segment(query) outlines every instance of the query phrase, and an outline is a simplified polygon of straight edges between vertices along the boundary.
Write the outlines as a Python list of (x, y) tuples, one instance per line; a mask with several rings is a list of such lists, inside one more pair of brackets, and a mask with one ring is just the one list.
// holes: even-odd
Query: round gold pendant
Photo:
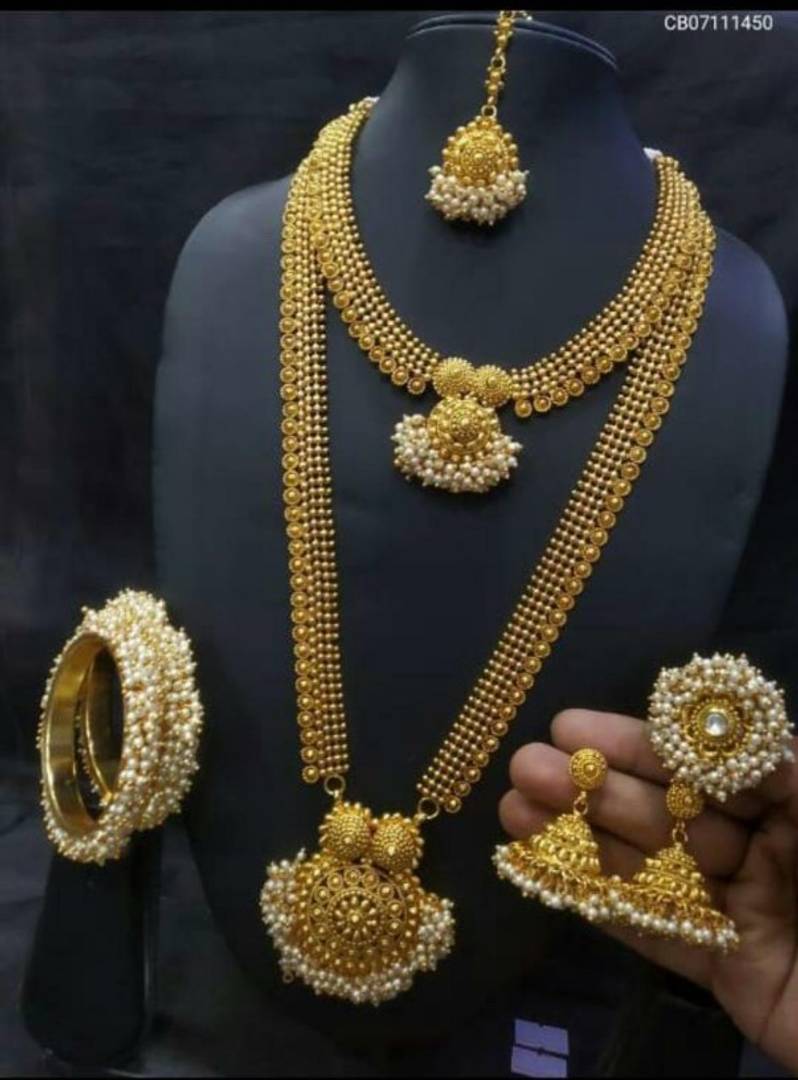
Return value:
[(491, 225), (501, 219), (525, 198), (528, 171), (519, 169), (518, 148), (511, 135), (505, 131), (493, 115), (480, 114), (449, 137), (443, 153), (443, 165), (430, 168), (432, 180), (426, 199), (448, 220), (462, 220)]
[(453, 947), (454, 925), (451, 902), (425, 891), (413, 871), (421, 856), (422, 842), (416, 823), (397, 814), (374, 819), (369, 810), (360, 805), (339, 801), (326, 817), (320, 831), (321, 849), (308, 858), (303, 850), (294, 860), (270, 864), (261, 895), (261, 913), (279, 954), (285, 979), (299, 978), (316, 991), (353, 1002), (379, 1004), (409, 988), (417, 972), (432, 970)]
[(443, 399), (435, 405), (429, 417), (418, 415), (405, 416), (397, 425), (393, 437), (395, 445), (395, 466), (408, 478), (420, 480), (422, 484), (454, 492), (486, 492), (508, 477), (516, 465), (521, 446), (502, 432), (496, 409), (508, 400), (512, 388), (509, 377), (502, 369), (490, 365), (475, 369), (465, 360), (453, 358), (440, 363), (433, 378), (433, 385)]

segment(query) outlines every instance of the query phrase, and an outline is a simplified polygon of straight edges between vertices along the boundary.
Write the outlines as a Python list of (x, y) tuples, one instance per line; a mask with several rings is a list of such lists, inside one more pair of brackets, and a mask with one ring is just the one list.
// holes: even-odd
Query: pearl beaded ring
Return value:
[(649, 712), (651, 745), (666, 767), (674, 772), (674, 779), (721, 801), (741, 790), (756, 786), (785, 759), (792, 760), (791, 728), (786, 715), (783, 690), (768, 679), (742, 655), (716, 654), (706, 659), (695, 654), (687, 665), (679, 668), (666, 668), (661, 671), (651, 694)]

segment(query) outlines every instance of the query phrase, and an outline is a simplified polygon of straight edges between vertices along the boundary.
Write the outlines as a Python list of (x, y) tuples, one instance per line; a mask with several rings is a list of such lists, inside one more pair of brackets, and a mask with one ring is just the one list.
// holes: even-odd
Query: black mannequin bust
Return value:
[[(554, 712), (573, 704), (640, 713), (658, 667), (710, 646), (758, 503), (778, 418), (786, 358), (783, 304), (768, 269), (745, 245), (721, 231), (704, 315), (662, 432), (596, 573), (502, 748), (461, 812), (428, 828), (422, 882), (454, 901), (459, 941), (434, 975), (420, 975), (411, 991), (376, 1011), (318, 998), (300, 984), (284, 987), (257, 905), (267, 862), (313, 847), (327, 798), (301, 782), (294, 709), (287, 577), (281, 494), (278, 306), (280, 229), (287, 179), (240, 191), (209, 212), (186, 243), (171, 287), (157, 392), (154, 460), (156, 540), (161, 593), (195, 642), (207, 721), (200, 773), (186, 808), (187, 825), (211, 910), (234, 955), (263, 990), (302, 1018), (354, 1045), (382, 1045), (437, 1037), (516, 977), (531, 973), (562, 932), (581, 933), (579, 926), (526, 901), (496, 878), (489, 858), (500, 833), (496, 812), (513, 750), (530, 739), (545, 739)], [(525, 364), (568, 339), (621, 288), (650, 230), (656, 194), (654, 170), (626, 116), (611, 55), (576, 34), (536, 22), (517, 24), (499, 114), (531, 172), (527, 200), (494, 229), (447, 225), (422, 198), (446, 137), (477, 112), (493, 23), (487, 14), (429, 19), (410, 32), (394, 74), (356, 142), (352, 178), (355, 209), (367, 254), (390, 301), (419, 336), (447, 354), (509, 366)], [(390, 435), (397, 420), (417, 404), (372, 370), (335, 315), (327, 317), (331, 448), (342, 603), (342, 646), (352, 765), (348, 791), (376, 812), (413, 810), (416, 781), (479, 673), (553, 528), (621, 384), (615, 373), (562, 411), (525, 423), (503, 413), (503, 428), (525, 447), (512, 480), (486, 496), (449, 495), (404, 482), (392, 466)]]

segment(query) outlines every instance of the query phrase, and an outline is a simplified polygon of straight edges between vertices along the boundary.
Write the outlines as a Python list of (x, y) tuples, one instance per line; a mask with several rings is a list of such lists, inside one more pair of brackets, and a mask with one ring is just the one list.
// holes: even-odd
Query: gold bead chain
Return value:
[[(420, 818), (432, 817), (440, 807), (454, 814), (476, 783), (527, 696), (590, 577), (661, 426), (701, 313), (712, 264), (714, 229), (700, 206), (695, 186), (681, 174), (674, 159), (660, 157), (657, 223), (634, 273), (648, 267), (624, 300), (625, 326), (645, 317), (647, 331), (622, 345), (631, 355), (622, 387), (560, 519), (495, 648), (459, 714), (418, 783)], [(323, 779), (339, 793), (349, 764), (339, 641), (339, 603), (327, 414), (325, 319), (325, 277), (345, 315), (353, 300), (342, 300), (345, 279), (357, 272), (359, 284), (374, 283), (368, 301), (351, 313), (350, 329), (362, 345), (385, 305), (360, 245), (348, 250), (340, 238), (352, 227), (351, 208), (337, 200), (335, 217), (329, 218), (331, 193), (325, 190), (330, 158), (347, 157), (347, 146), (369, 109), (361, 103), (326, 129), (292, 181), (283, 221), (280, 324), (284, 499), (288, 541), (297, 702), (304, 779), (311, 784)], [(410, 333), (392, 328), (379, 334), (385, 356), (398, 354)], [(588, 324), (592, 335), (605, 323), (603, 342), (622, 342), (615, 308), (611, 317)], [(430, 353), (409, 352), (408, 368)]]
[(507, 11), (502, 10), (499, 14), (494, 34), (495, 42), (495, 47), (488, 66), (485, 80), (486, 100), (481, 110), (483, 116), (496, 117), (498, 99), (503, 86), (506, 69), (506, 52), (514, 30), (514, 22), (520, 18), (531, 19), (526, 11)]
[[(522, 419), (566, 405), (622, 363), (650, 337), (678, 296), (690, 259), (684, 238), (700, 227), (701, 209), (696, 191), (673, 159), (663, 155), (656, 158), (657, 198), (653, 224), (639, 256), (620, 292), (588, 323), (555, 351), (524, 367), (506, 369), (512, 383), (511, 396), (516, 414)], [(370, 265), (358, 229), (350, 188), (351, 156), (357, 134), (375, 102), (367, 98), (321, 129), (312, 154), (315, 166), (311, 189), (311, 236), (320, 267), (335, 304), (350, 333), (380, 372), (415, 396), (426, 392), (436, 368), (447, 356), (419, 339), (397, 314), (381, 288)]]

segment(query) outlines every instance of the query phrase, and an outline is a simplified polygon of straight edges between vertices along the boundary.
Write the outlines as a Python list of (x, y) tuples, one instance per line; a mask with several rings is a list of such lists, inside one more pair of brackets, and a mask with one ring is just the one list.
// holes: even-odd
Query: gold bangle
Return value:
[[(55, 660), (46, 685), (37, 742), (41, 759), (41, 785), (45, 827), (50, 840), (62, 855), (75, 861), (100, 863), (123, 856), (132, 832), (156, 827), (178, 808), (197, 768), (197, 747), (202, 724), (202, 707), (194, 680), (195, 663), (187, 634), (170, 626), (164, 602), (144, 592), (125, 590), (98, 611), (83, 608), (83, 620)], [(118, 679), (122, 701), (121, 734), (115, 731), (112, 708), (114, 672)], [(97, 799), (88, 798), (88, 787)]]

